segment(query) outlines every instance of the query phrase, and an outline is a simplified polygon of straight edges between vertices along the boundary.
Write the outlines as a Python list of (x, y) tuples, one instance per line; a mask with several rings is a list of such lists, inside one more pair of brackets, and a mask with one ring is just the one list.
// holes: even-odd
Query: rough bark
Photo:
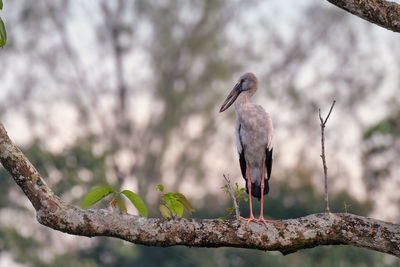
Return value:
[(380, 26), (392, 31), (396, 32), (400, 32), (400, 5), (396, 3), (388, 1), (380, 0), (326, 0), (329, 2), (363, 19)]
[(267, 228), (252, 222), (247, 229), (244, 222), (233, 220), (207, 219), (181, 219), (169, 220), (157, 218), (145, 218), (103, 209), (95, 210), (83, 210), (66, 203), (54, 194), (34, 167), (18, 148), (11, 141), (2, 125), (0, 123), (0, 161), (29, 199), (37, 212), (37, 220), (42, 224), (56, 230), (71, 234), (91, 237), (96, 236), (107, 236), (120, 238), (134, 243), (162, 247), (180, 245), (195, 247), (239, 247), (282, 252), (284, 254), (292, 253), (305, 248), (310, 248), (321, 245), (331, 245), (344, 244), (357, 246), (391, 254), (400, 257), (400, 225), (393, 224), (369, 218), (362, 217), (350, 214), (314, 214), (295, 219), (291, 219), (269, 224)]

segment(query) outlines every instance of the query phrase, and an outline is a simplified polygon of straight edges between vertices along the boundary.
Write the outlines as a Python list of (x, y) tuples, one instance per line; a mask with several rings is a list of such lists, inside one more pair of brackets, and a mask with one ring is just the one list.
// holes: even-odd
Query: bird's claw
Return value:
[(281, 221), (279, 220), (271, 220), (265, 219), (262, 217), (258, 218), (260, 219), (254, 220), (258, 223), (262, 223), (260, 222), (264, 223), (265, 226), (268, 227), (267, 223), (272, 223)]
[(256, 220), (258, 219), (256, 219), (252, 216), (249, 217), (251, 218), (247, 218), (241, 217), (239, 218), (242, 219), (246, 221), (247, 221), (246, 226), (248, 228), (250, 222), (253, 221), (257, 223), (260, 223)]
[(247, 228), (248, 226), (251, 221), (255, 222), (259, 224), (264, 223), (265, 226), (268, 227), (268, 224), (266, 223), (272, 223), (281, 221), (279, 220), (271, 220), (265, 219), (262, 217), (258, 218), (260, 219), (255, 219), (253, 216), (249, 216), (251, 217), (249, 218), (240, 217), (240, 219), (242, 219), (246, 221), (247, 221), (246, 226)]

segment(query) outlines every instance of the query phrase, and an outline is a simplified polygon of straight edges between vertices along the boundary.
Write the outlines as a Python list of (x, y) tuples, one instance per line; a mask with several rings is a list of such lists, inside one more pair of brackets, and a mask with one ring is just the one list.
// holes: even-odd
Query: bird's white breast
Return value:
[[(262, 165), (262, 163), (265, 159), (266, 148), (272, 149), (273, 145), (273, 126), (270, 117), (261, 106), (250, 103), (236, 109), (236, 143), (239, 155), (244, 148), (246, 162), (247, 160), (249, 164), (250, 170), (254, 168), (259, 169)], [(261, 177), (261, 173), (255, 176)]]

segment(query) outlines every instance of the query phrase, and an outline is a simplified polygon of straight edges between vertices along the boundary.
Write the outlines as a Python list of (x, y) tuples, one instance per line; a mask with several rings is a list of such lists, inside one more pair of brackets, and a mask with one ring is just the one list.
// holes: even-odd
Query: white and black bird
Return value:
[[(263, 214), (263, 196), (269, 192), (269, 186), (268, 182), (271, 176), (273, 156), (273, 139), (274, 131), (272, 122), (268, 113), (259, 105), (254, 104), (249, 101), (250, 97), (254, 95), (258, 88), (258, 81), (255, 75), (249, 72), (242, 75), (239, 80), (230, 93), (221, 107), (220, 112), (226, 111), (234, 102), (236, 114), (236, 127), (235, 131), (236, 143), (242, 175), (246, 182), (246, 190), (249, 195), (250, 205), (250, 218), (244, 218), (247, 222), (247, 227), (250, 221), (254, 221), (258, 223), (276, 222), (276, 220), (273, 221), (264, 219)], [(251, 196), (261, 199), (261, 208), (259, 220), (253, 217)]]

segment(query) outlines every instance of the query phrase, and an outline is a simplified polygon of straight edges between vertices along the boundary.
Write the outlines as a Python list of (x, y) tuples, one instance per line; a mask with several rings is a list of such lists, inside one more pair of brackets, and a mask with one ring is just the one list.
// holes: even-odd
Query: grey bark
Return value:
[(71, 234), (90, 237), (97, 236), (106, 236), (119, 238), (134, 243), (146, 245), (163, 247), (181, 245), (192, 247), (239, 247), (281, 252), (287, 254), (306, 248), (310, 248), (322, 245), (331, 245), (344, 244), (367, 248), (400, 257), (400, 225), (350, 214), (314, 214), (299, 218), (286, 220), (276, 223), (271, 223), (267, 227), (253, 223), (247, 228), (244, 222), (236, 220), (204, 219), (178, 219), (170, 220), (158, 218), (145, 218), (103, 209), (96, 210), (92, 209), (83, 210), (66, 203), (53, 193), (36, 169), (10, 139), (2, 124), (0, 124), (0, 161), (30, 200), (37, 213), (37, 219), (41, 224), (56, 230)]
[(387, 1), (381, 0), (326, 0), (329, 2), (363, 19), (380, 26), (392, 31), (396, 32), (400, 32), (400, 5), (394, 2)]

